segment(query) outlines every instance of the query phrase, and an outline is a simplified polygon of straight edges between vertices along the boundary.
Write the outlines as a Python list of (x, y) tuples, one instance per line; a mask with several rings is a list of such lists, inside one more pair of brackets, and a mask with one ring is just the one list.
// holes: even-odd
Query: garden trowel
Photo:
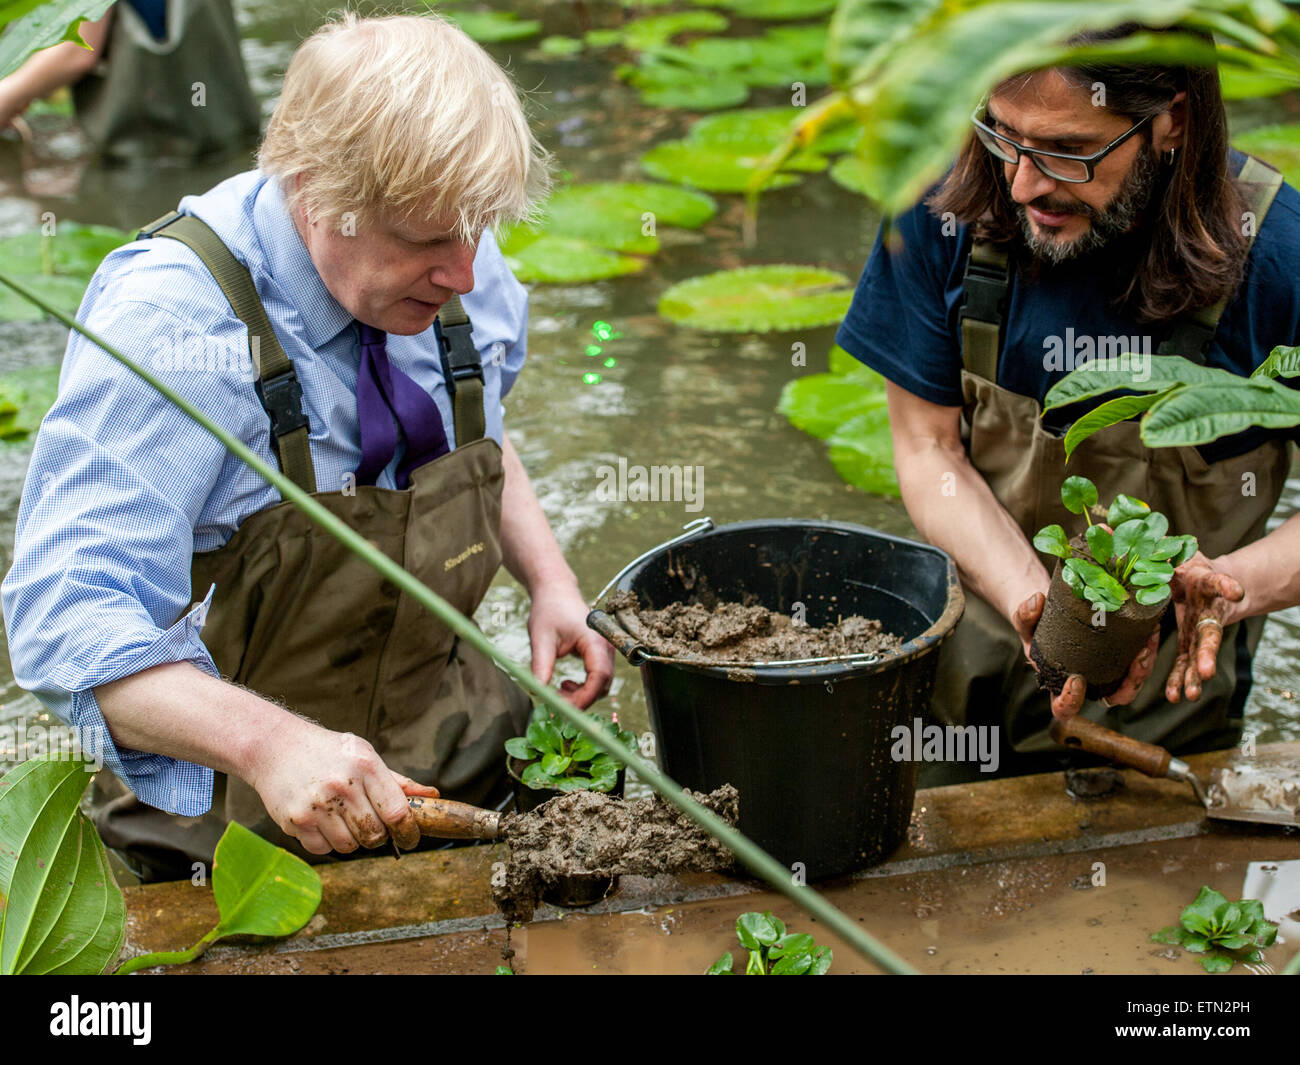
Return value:
[(1208, 816), (1216, 819), (1300, 826), (1300, 760), (1283, 761), (1262, 756), (1214, 769), (1207, 789), (1193, 773), (1187, 763), (1174, 757), (1164, 748), (1122, 735), (1080, 716), (1066, 720), (1054, 719), (1049, 732), (1057, 743), (1108, 758), (1155, 778), (1168, 778), (1189, 783)]

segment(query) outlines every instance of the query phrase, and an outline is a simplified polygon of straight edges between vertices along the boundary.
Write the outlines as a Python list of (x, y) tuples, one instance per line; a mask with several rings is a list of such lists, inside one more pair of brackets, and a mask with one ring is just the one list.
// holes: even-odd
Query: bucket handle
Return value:
[(643, 561), (661, 551), (683, 542), (705, 532), (712, 531), (714, 527), (711, 517), (703, 517), (690, 522), (683, 527), (686, 531), (682, 534), (645, 552), (628, 564), (613, 578), (607, 584), (595, 598), (593, 604), (601, 603), (609, 591), (630, 571)]

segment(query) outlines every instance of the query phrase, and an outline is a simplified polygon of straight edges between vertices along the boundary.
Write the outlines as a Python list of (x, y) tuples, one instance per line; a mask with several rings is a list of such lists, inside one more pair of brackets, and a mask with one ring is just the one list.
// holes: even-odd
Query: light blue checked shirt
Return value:
[[(13, 566), (0, 588), (15, 680), (63, 721), (144, 801), (169, 812), (195, 817), (211, 807), (212, 769), (150, 753), (117, 748), (109, 735), (92, 688), (159, 664), (187, 660), (214, 676), (219, 675), (199, 633), (213, 590), (190, 588), (191, 555), (224, 545), (246, 517), (282, 501), (279, 493), (139, 377), (75, 332), (70, 335), (56, 399), (37, 436), (18, 515)], [(246, 330), (195, 253), (174, 239), (155, 238), (126, 245), (107, 256), (90, 282), (77, 318), (128, 356), (149, 368), (275, 468), (268, 418), (255, 393)], [(339, 490), (361, 461), (355, 389), (360, 358), (359, 331), (350, 314), (328, 293), (295, 229), (276, 181), (251, 171), (231, 178), (203, 195), (183, 198), (179, 209), (205, 220), (249, 269), (273, 327), (300, 380), (319, 490)], [(483, 358), (487, 432), (502, 442), (503, 399), (522, 368), (526, 353), (527, 294), (510, 272), (490, 232), (483, 233), (474, 263), (475, 289), (461, 300), (473, 323), (473, 339)], [(454, 424), (432, 329), (416, 336), (388, 336), (389, 361), (432, 392), (452, 443)], [(392, 489), (401, 447), (377, 483)]]

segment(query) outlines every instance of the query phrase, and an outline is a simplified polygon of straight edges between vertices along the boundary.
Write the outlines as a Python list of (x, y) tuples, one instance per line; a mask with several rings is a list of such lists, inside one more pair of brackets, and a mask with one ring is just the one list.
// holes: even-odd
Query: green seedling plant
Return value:
[[(804, 933), (787, 933), (784, 923), (769, 911), (744, 913), (736, 920), (736, 932), (740, 943), (748, 952), (744, 975), (823, 975), (829, 970), (833, 956), (830, 947), (817, 945), (812, 935)], [(733, 955), (727, 951), (707, 970), (706, 975), (733, 975)]]
[(1177, 567), (1192, 557), (1198, 549), (1197, 539), (1190, 535), (1168, 536), (1168, 519), (1144, 502), (1125, 495), (1118, 495), (1108, 509), (1105, 525), (1093, 522), (1090, 511), (1098, 502), (1098, 492), (1093, 482), (1075, 475), (1062, 482), (1061, 499), (1067, 511), (1085, 516), (1087, 553), (1073, 546), (1060, 524), (1047, 525), (1036, 534), (1032, 542), (1037, 549), (1062, 559), (1062, 578), (1073, 593), (1105, 611), (1118, 611), (1131, 595), (1142, 605), (1156, 605), (1170, 598), (1169, 583)]
[(1254, 899), (1231, 902), (1222, 894), (1206, 886), (1202, 886), (1196, 900), (1181, 913), (1179, 925), (1167, 927), (1151, 934), (1150, 941), (1180, 946), (1191, 953), (1201, 954), (1201, 964), (1208, 973), (1227, 973), (1236, 962), (1259, 962), (1263, 960), (1262, 950), (1274, 944), (1278, 927), (1265, 918), (1262, 903)]
[[(521, 774), (522, 783), (537, 790), (554, 789), (564, 792), (583, 790), (609, 792), (615, 789), (623, 762), (600, 751), (591, 740), (580, 734), (576, 726), (561, 720), (544, 707), (538, 707), (533, 713), (525, 735), (507, 740), (504, 747), (510, 756), (528, 764)], [(634, 754), (637, 750), (637, 737), (633, 732), (619, 728), (617, 717), (607, 721), (597, 714), (590, 714), (610, 736)]]

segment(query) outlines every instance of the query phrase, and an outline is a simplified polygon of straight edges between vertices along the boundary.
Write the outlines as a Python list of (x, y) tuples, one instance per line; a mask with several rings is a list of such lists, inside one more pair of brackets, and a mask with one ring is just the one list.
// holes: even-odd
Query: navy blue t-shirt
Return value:
[[(845, 350), (911, 394), (943, 406), (962, 406), (959, 311), (963, 300), (962, 281), (969, 244), (968, 226), (951, 224), (951, 236), (944, 233), (944, 223), (922, 203), (893, 220), (893, 238), (902, 242), (893, 253), (883, 246), (883, 225), (835, 341)], [(1058, 264), (1043, 264), (1032, 283), (1012, 270), (1002, 331), (997, 384), (1042, 402), (1046, 392), (1072, 368), (1071, 357), (1082, 357), (1096, 338), (1130, 338), (1134, 343), (1096, 354), (1158, 349), (1172, 323), (1140, 323), (1116, 310), (1113, 302), (1129, 279), (1116, 265), (1125, 258), (1114, 244), (1097, 253)], [(1206, 363), (1247, 377), (1276, 346), (1300, 344), (1300, 193), (1285, 183), (1277, 194), (1251, 249), (1244, 281), (1223, 312), (1216, 337), (1207, 348)], [(1271, 437), (1300, 439), (1300, 428), (1274, 431), (1250, 430), (1200, 448), (1207, 462), (1246, 452)], [(1054, 426), (1050, 414), (1044, 426), (1063, 435), (1068, 422), (1112, 396), (1070, 406)], [(1233, 150), (1231, 170), (1236, 173), (1245, 157)]]

